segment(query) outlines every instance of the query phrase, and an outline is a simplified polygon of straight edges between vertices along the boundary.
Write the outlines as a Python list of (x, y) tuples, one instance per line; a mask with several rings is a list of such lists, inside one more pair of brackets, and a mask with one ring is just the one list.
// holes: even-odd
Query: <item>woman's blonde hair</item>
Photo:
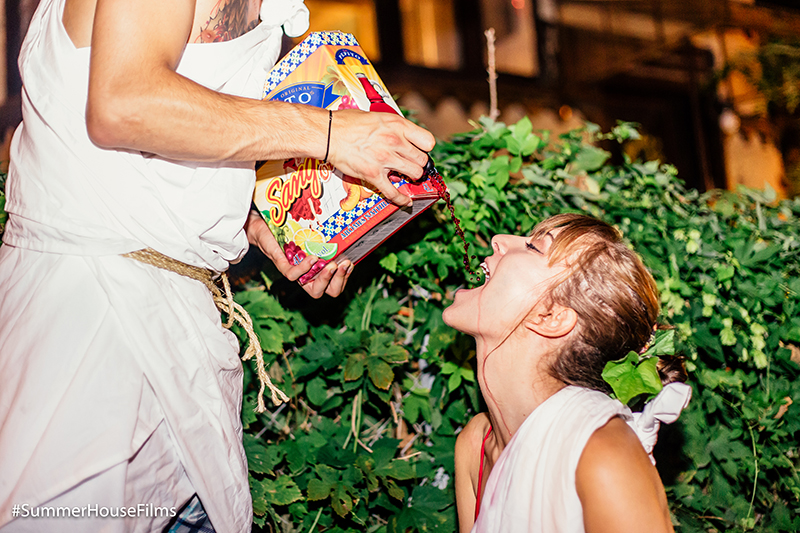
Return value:
[(601, 373), (607, 362), (622, 358), (631, 351), (639, 352), (647, 345), (653, 335), (660, 310), (658, 291), (654, 279), (637, 254), (628, 247), (617, 230), (605, 222), (581, 214), (562, 214), (547, 219), (536, 226), (532, 235), (538, 239), (552, 231), (555, 238), (547, 254), (550, 265), (563, 262), (568, 266), (566, 276), (551, 286), (545, 304), (557, 304), (574, 310), (579, 317), (569, 342), (554, 356), (550, 369), (552, 375), (563, 382), (608, 392), (609, 388), (602, 378)]

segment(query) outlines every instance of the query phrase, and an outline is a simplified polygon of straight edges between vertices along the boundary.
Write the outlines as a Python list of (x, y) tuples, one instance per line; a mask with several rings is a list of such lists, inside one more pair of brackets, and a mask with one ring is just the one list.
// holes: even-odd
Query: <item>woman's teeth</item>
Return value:
[(480, 263), (480, 267), (485, 275), (486, 280), (488, 280), (490, 276), (490, 272), (488, 266), (485, 262)]

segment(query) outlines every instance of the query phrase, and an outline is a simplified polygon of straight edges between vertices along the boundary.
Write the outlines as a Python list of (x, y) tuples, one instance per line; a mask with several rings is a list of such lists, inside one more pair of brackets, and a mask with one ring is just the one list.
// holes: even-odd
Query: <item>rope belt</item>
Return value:
[(265, 411), (264, 393), (266, 388), (270, 389), (272, 400), (276, 406), (284, 402), (288, 402), (289, 398), (273, 384), (266, 370), (260, 342), (254, 330), (252, 319), (244, 308), (239, 304), (234, 302), (228, 278), (224, 272), (220, 274), (224, 288), (224, 294), (214, 280), (215, 273), (210, 270), (189, 265), (164, 255), (150, 248), (140, 250), (124, 254), (124, 256), (152, 266), (176, 273), (203, 283), (209, 290), (218, 309), (228, 315), (228, 321), (222, 326), (229, 330), (235, 321), (247, 332), (249, 343), (241, 360), (246, 361), (255, 356), (257, 373), (260, 384), (256, 412), (261, 413)]

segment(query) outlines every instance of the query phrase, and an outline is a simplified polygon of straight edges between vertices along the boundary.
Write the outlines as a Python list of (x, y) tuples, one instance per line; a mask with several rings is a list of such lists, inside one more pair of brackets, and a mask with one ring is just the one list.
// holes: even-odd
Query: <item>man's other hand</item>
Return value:
[[(297, 265), (293, 265), (289, 262), (280, 246), (264, 220), (257, 212), (251, 211), (245, 225), (245, 229), (250, 243), (258, 246), (261, 250), (275, 265), (278, 270), (290, 281), (296, 281), (304, 274), (308, 272), (318, 260), (316, 256), (308, 255)], [(333, 260), (311, 281), (301, 286), (311, 297), (319, 299), (324, 293), (335, 298), (341, 294), (352, 271), (352, 263), (347, 260), (338, 265)]]

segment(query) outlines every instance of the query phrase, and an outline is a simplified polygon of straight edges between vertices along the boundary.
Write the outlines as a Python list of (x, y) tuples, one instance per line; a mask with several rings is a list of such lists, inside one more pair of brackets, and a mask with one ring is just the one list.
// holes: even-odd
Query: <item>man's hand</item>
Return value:
[(327, 110), (305, 105), (243, 98), (215, 92), (176, 73), (195, 15), (195, 0), (183, 0), (166, 4), (157, 0), (140, 0), (133, 3), (122, 0), (96, 0), (96, 10), (83, 4), (93, 0), (69, 0), (67, 21), (73, 26), (82, 29), (83, 41), (91, 28), (91, 55), (87, 110), (87, 127), (91, 139), (101, 147), (149, 152), (169, 159), (195, 161), (254, 161), (287, 159), (293, 157), (325, 158), (347, 175), (364, 180), (397, 205), (409, 205), (412, 201), (392, 185), (388, 175), (394, 171), (414, 179), (421, 177), (427, 156), (436, 143), (432, 134), (398, 115), (356, 110), (335, 111), (330, 126), (330, 146), (328, 142), (329, 114)]
[[(258, 246), (261, 250), (275, 265), (282, 274), (291, 281), (295, 281), (311, 269), (318, 259), (308, 254), (298, 265), (293, 265), (289, 262), (280, 246), (264, 220), (257, 212), (251, 211), (245, 225), (245, 229), (250, 243)], [(335, 297), (341, 294), (352, 271), (353, 264), (346, 260), (338, 265), (332, 261), (310, 282), (303, 285), (304, 290), (314, 298), (319, 298), (324, 294)]]
[(389, 175), (390, 171), (395, 171), (414, 180), (419, 179), (428, 160), (427, 152), (434, 148), (435, 140), (430, 132), (397, 115), (386, 113), (368, 113), (361, 111), (348, 109), (334, 112), (331, 127), (330, 147), (328, 161), (345, 174), (362, 179), (378, 190), (390, 201), (401, 206), (411, 205), (411, 199), (401, 193), (392, 185)]

